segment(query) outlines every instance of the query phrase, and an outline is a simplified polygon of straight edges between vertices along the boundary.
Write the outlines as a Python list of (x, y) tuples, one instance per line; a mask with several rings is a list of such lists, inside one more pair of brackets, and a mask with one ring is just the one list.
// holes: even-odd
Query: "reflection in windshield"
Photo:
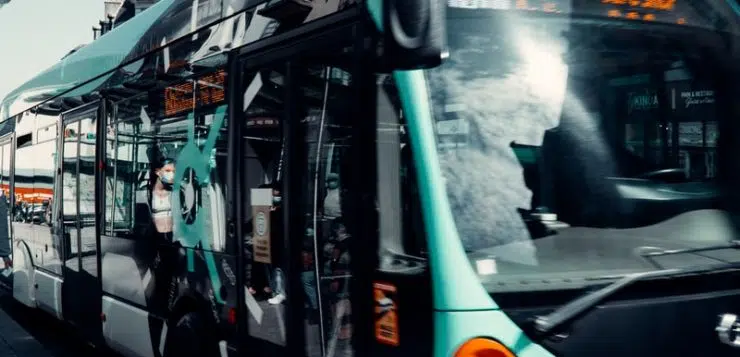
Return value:
[[(441, 67), (427, 72), (433, 102), (440, 159), (457, 228), (467, 251), (491, 255), (499, 262), (497, 274), (598, 271), (603, 274), (619, 270), (639, 271), (653, 268), (634, 252), (643, 249), (678, 249), (731, 239), (735, 236), (717, 184), (722, 178), (723, 141), (732, 142), (726, 120), (733, 116), (721, 96), (731, 92), (727, 36), (698, 29), (672, 28), (645, 30), (646, 25), (628, 27), (612, 20), (582, 22), (573, 17), (529, 18), (514, 13), (476, 12), (453, 10), (448, 25), (450, 59)], [(683, 256), (672, 263), (681, 266), (698, 263)], [(714, 263), (725, 258), (705, 257), (699, 263)]]
[[(510, 146), (511, 142), (530, 145), (540, 145), (546, 130), (558, 125), (564, 95), (567, 69), (562, 60), (562, 55), (567, 49), (567, 42), (552, 36), (547, 32), (524, 28), (521, 32), (468, 34), (474, 31), (475, 23), (460, 23), (451, 33), (451, 43), (457, 45), (451, 54), (450, 63), (439, 70), (430, 73), (431, 88), (446, 88), (434, 93), (436, 103), (445, 103), (437, 106), (436, 118), (449, 119), (438, 123), (439, 143), (442, 150), (442, 163), (448, 184), (447, 188), (457, 214), (464, 216), (466, 223), (458, 225), (459, 233), (466, 238), (467, 248), (475, 250), (494, 244), (530, 241), (530, 236), (516, 208), (529, 208), (532, 195), (522, 176), (520, 165)], [(558, 25), (560, 32), (566, 30), (562, 25)], [(520, 251), (525, 247), (517, 246), (515, 250)]]

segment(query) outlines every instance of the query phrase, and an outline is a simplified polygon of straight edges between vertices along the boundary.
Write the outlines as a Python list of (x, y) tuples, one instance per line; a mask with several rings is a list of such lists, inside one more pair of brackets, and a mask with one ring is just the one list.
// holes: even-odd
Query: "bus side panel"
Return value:
[(34, 308), (37, 306), (34, 286), (34, 277), (35, 271), (30, 251), (27, 245), (22, 240), (14, 242), (13, 258), (14, 266), (13, 265), (12, 286), (13, 296), (15, 300), (29, 307)]
[(153, 343), (149, 329), (149, 313), (132, 305), (109, 296), (104, 296), (102, 302), (103, 312), (107, 318), (103, 325), (103, 335), (105, 340), (109, 347), (128, 357), (154, 357)]
[(39, 308), (51, 314), (60, 320), (63, 318), (62, 311), (62, 302), (61, 298), (62, 294), (62, 279), (59, 277), (40, 270), (34, 269), (34, 279), (36, 286), (36, 298)]
[[(235, 345), (234, 322), (229, 319), (236, 304), (236, 263), (233, 255), (209, 252), (217, 264), (215, 271), (209, 269), (201, 251), (193, 250), (192, 272), (188, 268), (186, 251), (193, 248), (182, 249), (178, 244), (160, 244), (155, 246), (145, 241), (101, 236), (101, 251), (103, 292), (104, 336), (108, 344), (121, 353), (132, 356), (148, 357), (151, 350), (154, 357), (163, 355), (166, 344), (179, 341), (168, 341), (168, 333), (177, 323), (180, 317), (189, 312), (198, 313), (206, 322), (208, 336), (203, 336), (205, 340), (220, 345)], [(223, 285), (217, 292), (211, 293), (213, 279), (218, 279)], [(137, 334), (126, 335), (135, 326)], [(143, 345), (135, 348), (131, 347), (134, 343)]]
[(105, 236), (101, 237), (101, 263), (103, 296), (102, 301), (104, 321), (103, 326), (103, 336), (110, 347), (127, 356), (134, 357), (146, 357), (155, 356), (154, 351), (159, 349), (159, 337), (152, 330), (150, 320), (154, 321), (161, 331), (163, 321), (152, 316), (149, 311), (147, 299), (147, 287), (154, 282), (154, 275), (146, 262), (147, 257), (154, 254), (145, 251), (138, 246), (143, 244), (132, 239)]

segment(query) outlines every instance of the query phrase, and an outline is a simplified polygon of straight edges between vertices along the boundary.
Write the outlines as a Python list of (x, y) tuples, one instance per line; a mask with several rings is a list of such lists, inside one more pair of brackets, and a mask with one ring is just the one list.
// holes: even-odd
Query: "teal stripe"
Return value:
[(383, 28), (382, 13), (382, 0), (366, 0), (366, 6), (372, 20), (375, 24), (378, 30), (382, 32)]
[[(433, 285), (435, 309), (443, 310), (473, 310), (494, 309), (498, 307), (484, 289), (476, 273), (471, 267), (463, 248), (455, 225), (445, 189), (436, 148), (435, 135), (431, 115), (432, 111), (423, 71), (395, 71), (394, 75), (399, 91), (404, 112), (407, 118), (414, 161), (418, 177), (424, 221), (428, 237), (429, 253)], [(455, 282), (454, 287), (449, 286), (446, 282)]]
[[(188, 169), (193, 170), (202, 188), (206, 188), (210, 183), (211, 172), (213, 168), (210, 164), (211, 152), (215, 145), (222, 128), (226, 125), (226, 104), (216, 108), (206, 141), (203, 145), (205, 149), (201, 151), (196, 142), (194, 112), (189, 113), (187, 120), (188, 126), (188, 141), (178, 154), (173, 192), (180, 192), (182, 183), (181, 178), (185, 176)], [(176, 230), (175, 238), (180, 242), (182, 246), (187, 248), (187, 268), (190, 273), (195, 271), (195, 250), (200, 246), (206, 265), (216, 300), (221, 304), (225, 303), (220, 293), (222, 284), (217, 268), (214, 254), (209, 247), (213, 234), (207, 230), (207, 222), (213, 219), (210, 211), (197, 212), (194, 222), (189, 224), (182, 217), (182, 204), (174, 204), (173, 209), (173, 217)]]

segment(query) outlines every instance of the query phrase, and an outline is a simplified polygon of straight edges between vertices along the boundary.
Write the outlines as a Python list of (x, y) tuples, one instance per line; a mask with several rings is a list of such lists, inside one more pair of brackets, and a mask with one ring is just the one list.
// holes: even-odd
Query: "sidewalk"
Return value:
[(3, 310), (0, 310), (0, 357), (52, 357), (51, 353), (45, 349), (43, 345), (39, 342), (25, 330)]

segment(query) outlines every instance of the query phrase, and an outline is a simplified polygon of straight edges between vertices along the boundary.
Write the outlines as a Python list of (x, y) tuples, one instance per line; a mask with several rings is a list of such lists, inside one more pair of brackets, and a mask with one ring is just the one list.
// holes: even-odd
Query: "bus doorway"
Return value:
[(365, 263), (363, 271), (357, 260), (370, 259), (359, 255), (362, 245), (371, 243), (358, 237), (366, 232), (358, 226), (370, 222), (372, 217), (361, 217), (353, 202), (362, 189), (357, 183), (360, 177), (352, 173), (364, 164), (358, 146), (369, 147), (357, 130), (362, 123), (353, 104), (359, 102), (358, 89), (360, 85), (355, 64), (359, 60), (354, 45), (345, 34), (351, 31), (351, 26), (345, 26), (308, 41), (294, 41), (295, 45), (266, 53), (257, 53), (239, 61), (241, 74), (238, 97), (245, 102), (235, 105), (240, 111), (234, 116), (241, 133), (237, 141), (243, 159), (236, 173), (237, 182), (242, 187), (238, 214), (244, 223), (240, 226), (244, 258), (244, 303), (247, 307), (241, 317), (247, 321), (243, 348), (255, 356), (292, 355), (345, 357), (360, 354), (357, 337), (363, 328), (359, 315), (371, 310), (371, 295), (359, 293), (357, 289), (371, 290), (370, 274), (373, 265)]

